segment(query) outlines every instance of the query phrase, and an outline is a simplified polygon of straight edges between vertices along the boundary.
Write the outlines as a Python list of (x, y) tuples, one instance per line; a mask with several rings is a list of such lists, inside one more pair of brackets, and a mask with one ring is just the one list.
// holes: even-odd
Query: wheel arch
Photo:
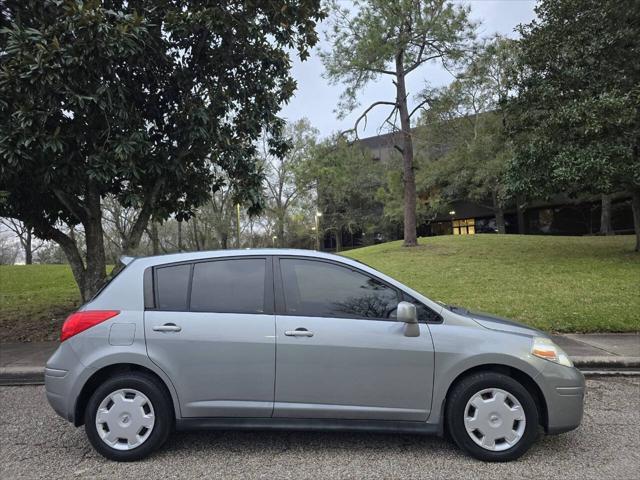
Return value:
[(105, 380), (119, 373), (136, 372), (142, 372), (155, 378), (161, 386), (171, 403), (174, 409), (174, 418), (179, 418), (179, 407), (177, 399), (172, 390), (164, 379), (158, 373), (147, 367), (136, 363), (115, 363), (101, 368), (94, 372), (83, 385), (75, 403), (74, 409), (73, 422), (76, 427), (80, 426), (84, 424), (84, 412), (91, 396), (98, 386), (102, 384)]
[(447, 404), (449, 400), (451, 392), (456, 385), (465, 378), (479, 372), (496, 372), (510, 377), (517, 381), (527, 389), (534, 399), (539, 415), (540, 423), (546, 432), (548, 429), (548, 409), (545, 397), (542, 391), (534, 379), (527, 373), (515, 367), (503, 364), (492, 363), (474, 366), (458, 374), (450, 384), (444, 397), (441, 412), (441, 421), (442, 429), (444, 429), (446, 424), (445, 417)]

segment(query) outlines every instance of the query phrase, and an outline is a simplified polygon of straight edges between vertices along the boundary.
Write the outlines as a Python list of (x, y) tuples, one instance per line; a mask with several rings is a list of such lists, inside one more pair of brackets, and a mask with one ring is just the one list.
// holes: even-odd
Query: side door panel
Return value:
[[(275, 371), (275, 317), (273, 313), (272, 258), (251, 258), (264, 261), (259, 266), (263, 276), (264, 300), (241, 288), (243, 283), (258, 285), (254, 274), (252, 282), (245, 279), (255, 271), (255, 265), (246, 264), (246, 256), (235, 259), (227, 258), (196, 263), (192, 265), (187, 300), (184, 309), (178, 301), (179, 311), (167, 311), (173, 304), (163, 305), (156, 296), (154, 308), (146, 308), (144, 321), (147, 350), (150, 359), (166, 373), (176, 387), (182, 417), (270, 417), (273, 410)], [(165, 298), (182, 297), (179, 286), (163, 288), (155, 278), (155, 291), (167, 292)], [(240, 313), (244, 296), (254, 299), (251, 313)], [(209, 304), (222, 304), (237, 312), (216, 312)], [(232, 263), (224, 264), (220, 262), (244, 261), (245, 272)], [(199, 292), (195, 283), (200, 277), (204, 286)], [(214, 264), (218, 271), (211, 273), (206, 267)], [(175, 330), (157, 331), (167, 326)], [(224, 284), (214, 282), (221, 277)]]
[[(278, 343), (276, 361), (277, 374), (274, 413), (274, 417), (426, 421), (431, 405), (434, 354), (428, 325), (420, 324), (420, 337), (404, 337), (404, 324), (399, 322), (337, 318), (323, 318), (288, 316), (276, 316), (276, 325)], [(314, 333), (312, 337), (290, 337), (283, 333), (303, 327)]]
[[(145, 331), (148, 355), (169, 377), (176, 388), (183, 417), (270, 417), (272, 412), (273, 402), (275, 349), (274, 320), (272, 315), (254, 315), (188, 312), (165, 312), (147, 311), (145, 315)], [(179, 333), (155, 332), (152, 327), (172, 323), (183, 328)]]
[[(290, 264), (283, 271), (280, 260), (289, 261), (293, 257), (281, 257), (274, 262), (276, 294), (276, 327), (277, 343), (274, 417), (426, 421), (431, 407), (434, 364), (434, 350), (429, 328), (425, 323), (420, 325), (420, 337), (404, 337), (404, 323), (388, 318), (365, 318), (376, 310), (390, 318), (400, 296), (389, 297), (389, 287), (367, 274), (350, 269), (349, 273), (334, 275), (324, 260), (317, 260), (325, 264), (321, 268), (313, 269), (314, 259), (300, 259), (297, 265)], [(358, 283), (352, 294), (345, 292), (352, 281)], [(391, 306), (391, 298), (396, 298), (396, 303)], [(331, 317), (321, 312), (332, 312)], [(358, 275), (368, 278), (359, 280)]]

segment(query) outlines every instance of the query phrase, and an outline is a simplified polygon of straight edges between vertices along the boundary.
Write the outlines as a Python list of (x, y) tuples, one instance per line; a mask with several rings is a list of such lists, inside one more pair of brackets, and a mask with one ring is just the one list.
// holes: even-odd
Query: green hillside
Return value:
[(568, 237), (501, 235), (477, 235), (473, 236), (440, 236), (420, 239), (420, 246), (413, 249), (403, 248), (398, 241), (349, 251), (344, 254), (379, 269), (432, 299), (512, 318), (548, 331), (560, 332), (633, 331), (640, 330), (640, 254), (633, 252), (634, 240), (633, 236), (591, 237)]

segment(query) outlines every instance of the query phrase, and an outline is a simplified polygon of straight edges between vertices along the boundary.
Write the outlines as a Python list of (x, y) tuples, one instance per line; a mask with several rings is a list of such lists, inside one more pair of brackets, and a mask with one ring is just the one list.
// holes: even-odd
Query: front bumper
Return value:
[(547, 418), (546, 433), (551, 434), (557, 434), (566, 432), (577, 428), (582, 421), (584, 408), (585, 384), (584, 376), (578, 369), (555, 364), (551, 362), (547, 364), (537, 380), (543, 392), (547, 407)]

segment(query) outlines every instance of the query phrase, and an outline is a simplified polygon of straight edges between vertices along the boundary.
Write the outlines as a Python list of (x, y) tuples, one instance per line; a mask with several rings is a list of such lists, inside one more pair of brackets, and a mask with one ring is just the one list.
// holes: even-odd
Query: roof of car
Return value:
[(296, 256), (302, 256), (318, 258), (336, 259), (348, 263), (351, 259), (337, 255), (313, 250), (277, 248), (259, 248), (257, 249), (231, 249), (172, 253), (160, 255), (144, 257), (121, 257), (121, 262), (126, 265), (130, 263), (134, 260), (143, 262), (148, 265), (154, 265), (203, 259), (245, 256), (275, 255)]

